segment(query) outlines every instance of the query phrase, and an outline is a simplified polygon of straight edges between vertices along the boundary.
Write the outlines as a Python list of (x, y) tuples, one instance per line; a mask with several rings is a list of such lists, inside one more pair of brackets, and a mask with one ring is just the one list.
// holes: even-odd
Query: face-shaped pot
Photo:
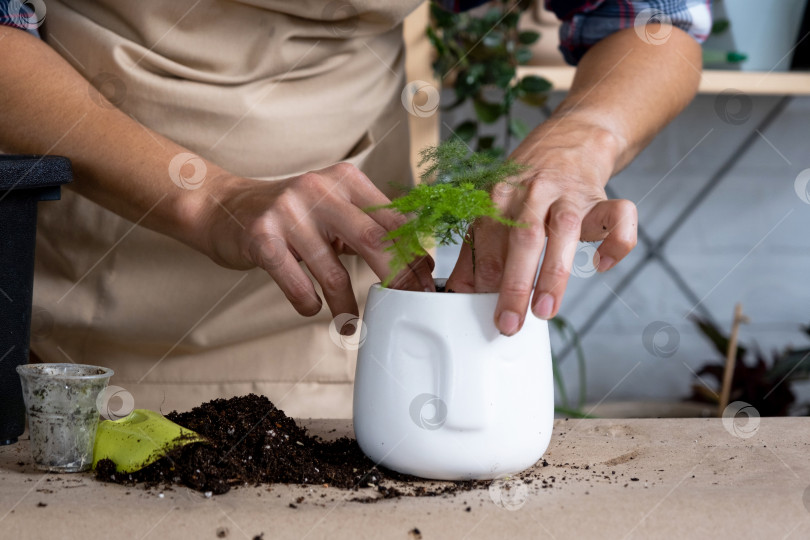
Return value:
[(393, 470), (426, 478), (454, 480), (495, 478), (521, 471), (533, 465), (547, 449), (552, 430), (554, 410), (552, 370), (547, 323), (529, 314), (520, 332), (512, 337), (502, 336), (492, 322), (498, 294), (429, 293), (393, 290), (374, 285), (370, 291), (363, 319), (365, 340), (359, 350), (355, 383), (353, 416), (355, 433), (361, 449), (375, 462)]

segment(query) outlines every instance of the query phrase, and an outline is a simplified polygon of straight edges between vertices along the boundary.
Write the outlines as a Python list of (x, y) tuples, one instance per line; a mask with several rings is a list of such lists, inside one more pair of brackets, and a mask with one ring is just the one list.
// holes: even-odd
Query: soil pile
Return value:
[[(226, 400), (218, 399), (205, 403), (186, 413), (168, 413), (167, 418), (206, 437), (208, 444), (194, 443), (180, 448), (146, 468), (131, 474), (116, 473), (114, 463), (102, 459), (96, 470), (96, 478), (105, 481), (152, 486), (164, 484), (183, 484), (200, 491), (215, 494), (225, 493), (233, 486), (277, 483), (326, 485), (347, 489), (376, 486), (382, 498), (398, 497), (407, 494), (395, 487), (381, 485), (382, 480), (409, 481), (409, 477), (377, 468), (361, 451), (355, 440), (344, 437), (333, 441), (325, 441), (310, 435), (271, 403), (266, 397), (252, 394)], [(432, 496), (473, 488), (472, 482), (446, 483), (438, 489), (417, 489), (407, 495)]]

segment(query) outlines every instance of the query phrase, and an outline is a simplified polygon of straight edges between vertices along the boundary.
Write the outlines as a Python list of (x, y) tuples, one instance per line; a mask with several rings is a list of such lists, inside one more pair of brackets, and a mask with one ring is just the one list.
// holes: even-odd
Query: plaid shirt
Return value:
[(32, 9), (21, 0), (0, 0), (0, 25), (12, 26), (23, 29), (36, 36), (40, 36), (37, 30), (38, 25)]
[[(648, 22), (667, 22), (685, 31), (699, 42), (703, 42), (711, 31), (711, 0), (545, 0), (545, 7), (554, 13), (562, 22), (559, 33), (560, 39), (560, 49), (566, 61), (575, 66), (591, 46), (618, 30), (646, 24)], [(446, 9), (459, 12), (481, 5), (486, 1), (478, 0), (437, 0), (440, 5)]]
[[(705, 40), (711, 29), (710, 0), (545, 0), (545, 6), (563, 22), (560, 28), (560, 48), (566, 61), (575, 65), (592, 45), (619, 30), (645, 24), (649, 21), (665, 21), (685, 31), (699, 42)], [(38, 36), (37, 30), (31, 18), (32, 12), (22, 0), (0, 0), (0, 24), (20, 27)], [(457, 12), (467, 10), (482, 4), (486, 0), (436, 0), (443, 8)]]

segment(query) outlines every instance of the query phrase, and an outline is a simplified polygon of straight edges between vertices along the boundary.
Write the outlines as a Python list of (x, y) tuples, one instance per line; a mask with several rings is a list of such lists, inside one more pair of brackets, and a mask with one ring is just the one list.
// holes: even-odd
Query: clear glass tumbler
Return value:
[(97, 398), (105, 389), (114, 371), (108, 368), (90, 365), (52, 363), (21, 365), (16, 368), (21, 379), (28, 420), (31, 451), (34, 462), (38, 469), (56, 472), (80, 472), (88, 469), (92, 466), (94, 441), (99, 418)]

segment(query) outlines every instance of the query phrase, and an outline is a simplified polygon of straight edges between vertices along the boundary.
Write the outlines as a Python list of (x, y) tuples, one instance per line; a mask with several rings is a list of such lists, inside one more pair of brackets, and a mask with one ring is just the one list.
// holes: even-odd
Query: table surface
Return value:
[[(560, 538), (810, 538), (810, 432), (806, 418), (763, 418), (750, 438), (736, 436), (718, 419), (558, 420), (545, 458), (548, 465), (537, 464), (529, 473), (530, 484), (513, 481), (507, 494), (502, 483), (449, 496), (390, 499), (364, 505), (351, 499), (377, 493), (371, 488), (354, 492), (319, 486), (280, 485), (237, 488), (223, 495), (208, 498), (183, 486), (165, 490), (97, 483), (89, 474), (56, 474), (39, 472), (32, 467), (27, 440), (0, 449), (0, 538), (218, 538), (252, 538), (264, 532), (264, 538)], [(332, 437), (352, 432), (347, 421), (317, 420), (303, 423), (315, 434)], [(289, 507), (300, 497), (305, 498), (293, 508)]]

